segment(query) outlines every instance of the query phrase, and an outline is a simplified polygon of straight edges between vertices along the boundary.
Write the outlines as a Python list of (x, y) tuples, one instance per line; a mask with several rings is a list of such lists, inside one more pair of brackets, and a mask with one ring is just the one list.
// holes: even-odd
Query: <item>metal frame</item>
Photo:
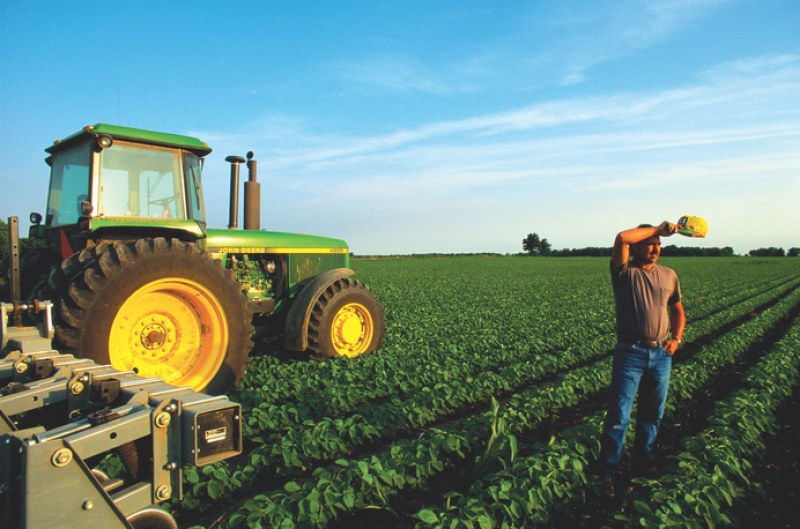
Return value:
[[(183, 464), (203, 465), (241, 454), (241, 407), (224, 396), (211, 397), (186, 388), (172, 386), (159, 379), (149, 379), (52, 350), (30, 350), (44, 338), (33, 329), (6, 325), (5, 318), (24, 308), (3, 303), (3, 342), (15, 348), (0, 359), (0, 526), (26, 528), (134, 527), (127, 521), (136, 515), (153, 515), (152, 506), (173, 498), (182, 498)], [(111, 450), (119, 452), (128, 469), (125, 476), (108, 480), (90, 467)]]

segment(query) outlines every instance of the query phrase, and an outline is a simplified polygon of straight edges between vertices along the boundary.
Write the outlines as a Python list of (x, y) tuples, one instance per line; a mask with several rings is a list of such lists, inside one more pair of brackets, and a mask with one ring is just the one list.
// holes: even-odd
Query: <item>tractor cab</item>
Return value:
[(43, 236), (52, 229), (65, 230), (71, 240), (81, 234), (95, 238), (118, 238), (141, 233), (145, 230), (186, 240), (196, 240), (205, 237), (205, 218), (201, 178), (202, 158), (212, 150), (205, 143), (191, 137), (102, 124), (85, 128), (64, 140), (59, 140), (46, 150), (50, 155), (47, 159), (51, 172), (46, 214), (42, 225), (40, 216), (33, 214), (32, 236)]

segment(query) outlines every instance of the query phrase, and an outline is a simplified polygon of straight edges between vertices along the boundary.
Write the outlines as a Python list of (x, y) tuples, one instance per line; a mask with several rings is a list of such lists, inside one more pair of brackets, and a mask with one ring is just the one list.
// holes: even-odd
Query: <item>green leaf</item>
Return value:
[(422, 521), (427, 524), (433, 524), (438, 522), (438, 517), (434, 511), (430, 509), (423, 509), (417, 513), (417, 517)]
[(302, 488), (298, 483), (294, 481), (289, 481), (291, 482), (287, 482), (284, 486), (284, 489), (289, 493), (294, 493), (300, 491)]
[(488, 516), (484, 514), (478, 517), (477, 521), (481, 529), (494, 529), (495, 525), (492, 519)]
[(355, 494), (352, 489), (348, 489), (348, 490), (344, 492), (342, 496), (344, 504), (348, 509), (352, 509), (355, 504)]
[(184, 471), (184, 477), (187, 482), (191, 484), (199, 483), (200, 476), (196, 468), (192, 467), (187, 467)]
[(220, 482), (213, 481), (208, 482), (207, 492), (210, 498), (215, 500), (220, 498), (222, 494), (222, 486)]

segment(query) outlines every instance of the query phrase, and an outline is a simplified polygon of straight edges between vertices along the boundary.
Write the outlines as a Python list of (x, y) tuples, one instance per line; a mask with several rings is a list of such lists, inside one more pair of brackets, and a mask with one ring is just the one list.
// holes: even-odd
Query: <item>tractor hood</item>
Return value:
[(206, 249), (213, 253), (259, 253), (288, 254), (314, 253), (319, 254), (349, 254), (349, 248), (344, 240), (320, 236), (279, 232), (247, 230), (207, 229)]

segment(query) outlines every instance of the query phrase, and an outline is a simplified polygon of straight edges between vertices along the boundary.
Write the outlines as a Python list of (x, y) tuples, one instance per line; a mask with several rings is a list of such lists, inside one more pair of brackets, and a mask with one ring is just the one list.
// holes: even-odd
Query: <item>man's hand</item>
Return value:
[(672, 356), (676, 353), (679, 347), (679, 342), (675, 339), (668, 339), (664, 345), (664, 349)]
[(666, 237), (670, 236), (675, 233), (677, 233), (680, 228), (680, 226), (676, 224), (671, 223), (667, 221), (664, 221), (657, 227), (658, 231), (658, 235)]

